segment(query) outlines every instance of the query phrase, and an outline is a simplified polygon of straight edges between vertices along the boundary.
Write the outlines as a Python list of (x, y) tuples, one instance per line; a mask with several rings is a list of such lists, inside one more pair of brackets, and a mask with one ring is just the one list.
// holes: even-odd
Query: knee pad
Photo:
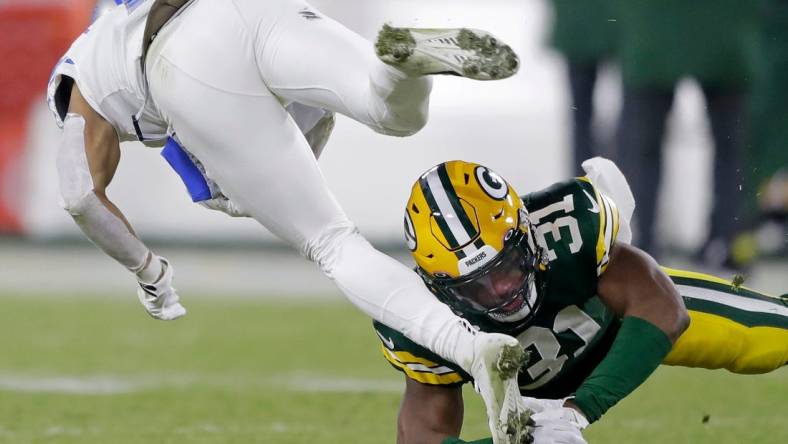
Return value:
[(302, 248), (302, 254), (310, 260), (316, 263), (319, 267), (328, 277), (332, 277), (331, 274), (337, 261), (340, 257), (343, 247), (349, 242), (357, 241), (366, 242), (366, 241), (352, 222), (346, 220), (328, 226), (316, 236), (306, 241)]
[(73, 216), (79, 215), (84, 207), (86, 199), (93, 195), (94, 186), (92, 180), (85, 151), (84, 133), (85, 121), (83, 117), (76, 114), (68, 114), (64, 120), (63, 131), (56, 161), (61, 197), (61, 206)]

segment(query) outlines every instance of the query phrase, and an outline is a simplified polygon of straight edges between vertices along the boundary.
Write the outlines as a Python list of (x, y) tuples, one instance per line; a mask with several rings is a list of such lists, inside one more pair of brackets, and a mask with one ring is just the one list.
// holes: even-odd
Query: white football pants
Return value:
[(217, 182), (227, 196), (273, 233), (288, 242), (320, 266), (354, 304), (371, 317), (398, 330), (438, 354), (468, 369), (472, 359), (473, 331), (428, 291), (413, 271), (374, 249), (357, 231), (330, 192), (306, 140), (282, 104), (291, 101), (339, 112), (363, 123), (381, 133), (404, 136), (417, 132), (426, 122), (431, 82), (427, 77), (411, 78), (377, 60), (372, 44), (300, 0), (197, 0), (159, 34), (148, 55), (148, 77), (152, 100), (186, 149), (204, 164), (207, 175)]

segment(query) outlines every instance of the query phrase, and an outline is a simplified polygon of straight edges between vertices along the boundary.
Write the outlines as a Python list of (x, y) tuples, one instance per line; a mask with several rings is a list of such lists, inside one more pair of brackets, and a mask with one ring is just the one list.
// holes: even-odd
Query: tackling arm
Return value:
[(616, 314), (623, 319), (621, 328), (608, 354), (578, 389), (574, 401), (566, 402), (569, 407), (578, 408), (592, 422), (598, 419), (602, 414), (644, 382), (663, 360), (676, 340), (689, 326), (689, 317), (679, 294), (670, 280), (652, 258), (637, 248), (624, 244), (617, 244), (612, 248), (610, 264), (600, 278), (597, 292), (601, 300)]
[(461, 386), (438, 386), (423, 384), (406, 377), (406, 385), (404, 397), (400, 407), (398, 419), (398, 444), (440, 444), (448, 438), (459, 436), (462, 424), (464, 412)]
[(675, 342), (689, 325), (689, 318), (682, 299), (672, 281), (650, 256), (638, 248), (620, 242), (612, 248), (611, 261), (606, 271), (600, 278), (598, 286), (599, 298), (619, 317), (636, 317), (647, 321), (654, 325), (667, 335), (671, 342)]

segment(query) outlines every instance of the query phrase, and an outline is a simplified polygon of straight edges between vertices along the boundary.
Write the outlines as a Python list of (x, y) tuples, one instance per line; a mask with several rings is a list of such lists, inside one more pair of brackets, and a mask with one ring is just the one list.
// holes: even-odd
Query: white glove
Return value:
[(234, 202), (224, 195), (221, 189), (217, 183), (209, 177), (205, 167), (200, 160), (193, 155), (182, 146), (181, 149), (187, 155), (192, 163), (199, 171), (205, 180), (210, 192), (211, 198), (198, 202), (202, 206), (209, 209), (222, 212), (232, 217), (248, 217), (249, 215)]
[(296, 102), (293, 102), (286, 106), (286, 109), (296, 123), (302, 133), (305, 137), (317, 160), (319, 158), (333, 130), (335, 123), (335, 116), (333, 112), (325, 109), (313, 107)]
[(218, 196), (208, 200), (200, 201), (199, 204), (204, 207), (213, 210), (222, 212), (232, 217), (249, 217), (249, 215), (234, 202), (230, 200), (222, 194), (219, 194)]
[(604, 194), (610, 197), (616, 205), (619, 211), (619, 230), (617, 240), (622, 242), (631, 243), (632, 235), (630, 224), (631, 219), (636, 206), (633, 194), (624, 175), (612, 161), (601, 157), (594, 157), (583, 162), (582, 167), (593, 184)]
[(590, 424), (584, 416), (576, 410), (568, 407), (564, 407), (565, 399), (542, 399), (523, 397), (523, 403), (535, 413), (530, 417), (535, 425), (533, 431), (534, 444), (586, 444), (581, 432)]
[(533, 417), (535, 425), (531, 434), (533, 439), (532, 444), (587, 444), (587, 442), (583, 437), (581, 431), (571, 423), (563, 420), (539, 420)]
[(333, 112), (325, 111), (325, 115), (317, 122), (311, 130), (304, 132), (304, 135), (311, 148), (316, 159), (318, 159), (326, 145), (333, 130), (335, 125), (335, 116)]
[(539, 413), (548, 410), (554, 410), (559, 409), (564, 407), (565, 399), (544, 399), (522, 396), (523, 403), (534, 413)]
[(175, 290), (172, 286), (173, 276), (174, 272), (173, 268), (165, 258), (159, 256), (155, 256), (150, 260), (156, 260), (160, 261), (163, 272), (162, 276), (155, 282), (150, 285), (139, 281), (138, 297), (147, 312), (154, 318), (161, 320), (173, 320), (185, 315), (187, 310), (179, 303), (179, 298)]

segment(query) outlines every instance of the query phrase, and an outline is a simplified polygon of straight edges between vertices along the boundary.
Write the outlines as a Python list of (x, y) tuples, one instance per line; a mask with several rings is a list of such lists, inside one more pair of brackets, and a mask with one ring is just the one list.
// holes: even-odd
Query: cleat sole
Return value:
[(400, 28), (384, 25), (378, 35), (375, 45), (376, 53), (380, 60), (413, 75), (434, 75), (443, 74), (460, 76), (477, 80), (497, 80), (506, 78), (515, 74), (519, 67), (519, 60), (515, 52), (507, 45), (485, 31), (464, 28), (460, 29), (434, 29)]

